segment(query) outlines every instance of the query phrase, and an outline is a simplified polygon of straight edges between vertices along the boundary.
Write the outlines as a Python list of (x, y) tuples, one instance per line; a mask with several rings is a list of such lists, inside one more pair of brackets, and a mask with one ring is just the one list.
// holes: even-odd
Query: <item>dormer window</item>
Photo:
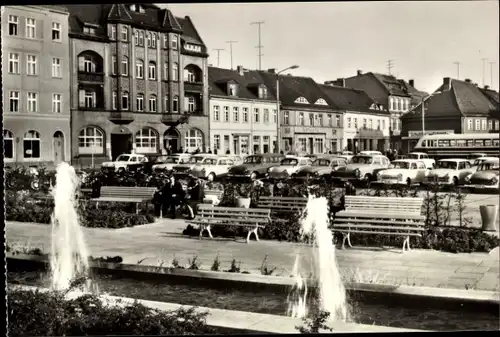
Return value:
[(83, 29), (83, 33), (85, 34), (96, 35), (97, 31), (96, 28), (88, 26), (84, 26)]
[(315, 103), (315, 105), (328, 105), (326, 101), (322, 98), (319, 98)]
[(143, 7), (139, 4), (131, 4), (133, 5), (129, 5), (131, 6), (129, 7), (132, 12), (141, 13), (145, 13), (145, 11)]
[(197, 52), (201, 52), (201, 46), (188, 43), (187, 42), (184, 46), (184, 49), (190, 51)]
[(298, 97), (295, 101), (294, 103), (309, 104), (308, 100), (306, 98), (302, 97)]
[(238, 87), (237, 84), (233, 83), (230, 83), (228, 86), (228, 95), (231, 96), (236, 97), (237, 95), (237, 91)]
[(258, 95), (260, 99), (266, 99), (267, 97), (267, 88), (264, 86), (260, 86), (258, 89)]

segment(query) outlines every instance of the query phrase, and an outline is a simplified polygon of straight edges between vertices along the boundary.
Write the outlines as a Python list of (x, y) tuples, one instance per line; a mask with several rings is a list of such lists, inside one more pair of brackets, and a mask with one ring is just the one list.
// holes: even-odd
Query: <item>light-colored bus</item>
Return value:
[(426, 135), (420, 138), (417, 144), (413, 150), (415, 152), (424, 152), (435, 159), (446, 158), (468, 158), (474, 153), (478, 153), (478, 152), (486, 154), (487, 156), (498, 157), (500, 153), (500, 141), (498, 133), (473, 133), (469, 134), (444, 134)]

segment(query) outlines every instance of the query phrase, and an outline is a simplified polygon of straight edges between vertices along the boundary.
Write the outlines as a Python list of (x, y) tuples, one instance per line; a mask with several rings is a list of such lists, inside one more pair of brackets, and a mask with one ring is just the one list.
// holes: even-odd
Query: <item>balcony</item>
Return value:
[(134, 113), (126, 111), (112, 111), (109, 116), (109, 120), (115, 124), (120, 125), (125, 125), (130, 123), (134, 121), (135, 118)]
[(184, 91), (202, 93), (203, 91), (203, 82), (194, 82), (184, 81)]
[(78, 71), (78, 80), (79, 82), (98, 83), (103, 83), (104, 81), (104, 74), (102, 73), (96, 72), (92, 73), (90, 72)]
[(162, 114), (161, 121), (164, 124), (168, 126), (175, 127), (181, 124), (183, 124), (188, 123), (190, 115), (187, 113), (183, 114), (177, 113), (173, 114), (169, 113), (164, 113), (166, 114)]
[(80, 105), (78, 106), (78, 110), (87, 111), (104, 111), (105, 109), (103, 104), (98, 104), (94, 106), (90, 106)]

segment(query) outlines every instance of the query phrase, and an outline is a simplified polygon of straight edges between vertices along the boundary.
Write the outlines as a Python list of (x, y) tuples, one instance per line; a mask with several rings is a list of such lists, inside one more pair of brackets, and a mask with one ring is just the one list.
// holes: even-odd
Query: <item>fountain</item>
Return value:
[[(301, 234), (303, 239), (307, 237), (312, 238), (313, 252), (310, 265), (312, 268), (312, 279), (317, 282), (319, 299), (319, 308), (329, 312), (332, 319), (338, 321), (346, 321), (348, 317), (347, 310), (346, 293), (337, 264), (332, 232), (329, 228), (328, 205), (328, 201), (325, 197), (316, 198), (310, 194), (304, 215), (301, 221)], [(298, 252), (293, 271), (296, 283), (288, 299), (289, 304), (288, 311), (289, 316), (302, 318), (306, 316), (308, 312), (307, 302), (308, 298), (307, 280), (301, 272), (300, 259), (300, 255)], [(305, 272), (305, 268), (303, 268), (302, 272)]]
[[(84, 237), (78, 221), (76, 193), (79, 183), (78, 177), (76, 174), (75, 169), (66, 162), (62, 162), (57, 166), (56, 177), (56, 184), (52, 189), (51, 194), (53, 195), (55, 207), (52, 217), (52, 239), (50, 263), (51, 273), (51, 285), (53, 290), (65, 290), (69, 288), (72, 281), (79, 277), (83, 277), (87, 276), (89, 268), (88, 259), (89, 255), (84, 241)], [(87, 280), (87, 287), (91, 286)]]

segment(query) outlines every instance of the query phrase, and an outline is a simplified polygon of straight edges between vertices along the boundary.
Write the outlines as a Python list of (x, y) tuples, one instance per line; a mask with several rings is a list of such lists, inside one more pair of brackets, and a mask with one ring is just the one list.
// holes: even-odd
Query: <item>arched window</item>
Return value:
[(136, 153), (157, 153), (157, 141), (158, 135), (156, 131), (152, 128), (146, 127), (137, 132), (135, 141), (136, 143)]
[(103, 72), (103, 59), (100, 55), (93, 51), (84, 51), (78, 55), (78, 70), (81, 72), (92, 73), (99, 72)]
[(39, 159), (40, 159), (41, 142), (40, 135), (37, 131), (31, 130), (24, 134), (23, 143), (23, 148), (24, 158)]
[(202, 150), (203, 144), (203, 135), (201, 131), (197, 129), (191, 129), (186, 131), (185, 136), (185, 148), (188, 152), (192, 152), (198, 149)]
[(197, 66), (192, 64), (188, 64), (184, 69), (184, 81), (189, 82), (201, 82), (202, 80), (202, 74), (201, 69)]
[(129, 70), (129, 62), (128, 57), (124, 56), (122, 57), (121, 68), (121, 75), (126, 76), (128, 76)]
[(138, 59), (137, 61), (136, 59), (136, 77), (140, 79), (142, 79), (144, 76), (144, 62), (142, 60)]
[(126, 91), (122, 93), (122, 99), (121, 106), (122, 110), (129, 110), (129, 93)]
[(178, 63), (174, 62), (172, 65), (172, 80), (174, 81), (178, 81), (179, 79), (179, 68)]
[(148, 78), (151, 80), (156, 80), (156, 63), (152, 61), (150, 63), (149, 61), (148, 72)]
[(98, 127), (88, 126), (81, 130), (79, 134), (78, 141), (78, 148), (79, 146), (78, 152), (81, 154), (104, 154), (104, 134)]
[(14, 159), (14, 136), (12, 132), (4, 129), (3, 133), (4, 143), (4, 157), (6, 161)]
[(156, 112), (157, 110), (157, 99), (156, 95), (150, 95), (149, 100), (149, 112)]

